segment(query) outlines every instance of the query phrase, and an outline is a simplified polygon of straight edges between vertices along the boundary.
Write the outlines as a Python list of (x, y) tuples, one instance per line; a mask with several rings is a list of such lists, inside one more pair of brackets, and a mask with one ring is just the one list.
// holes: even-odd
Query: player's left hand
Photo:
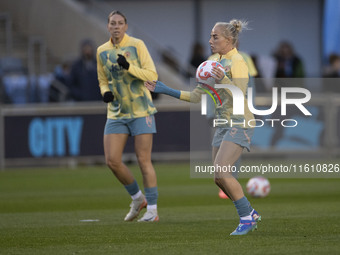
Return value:
[(211, 71), (212, 74), (216, 81), (217, 82), (221, 81), (224, 77), (225, 75), (224, 71), (220, 68), (216, 67), (213, 67)]
[(128, 61), (126, 60), (125, 56), (124, 56), (120, 54), (118, 54), (118, 57), (117, 62), (119, 65), (120, 66), (125, 69), (128, 70), (130, 65)]

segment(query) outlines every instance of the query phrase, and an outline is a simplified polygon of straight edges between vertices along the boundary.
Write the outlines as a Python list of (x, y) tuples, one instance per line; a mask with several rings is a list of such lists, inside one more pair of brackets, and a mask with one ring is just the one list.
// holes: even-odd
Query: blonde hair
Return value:
[(232, 43), (234, 46), (236, 45), (238, 41), (239, 33), (244, 29), (248, 29), (247, 24), (248, 26), (248, 22), (247, 21), (232, 19), (229, 23), (225, 22), (218, 22), (214, 25), (217, 26), (218, 26), (222, 28), (222, 35), (226, 38), (232, 37)]

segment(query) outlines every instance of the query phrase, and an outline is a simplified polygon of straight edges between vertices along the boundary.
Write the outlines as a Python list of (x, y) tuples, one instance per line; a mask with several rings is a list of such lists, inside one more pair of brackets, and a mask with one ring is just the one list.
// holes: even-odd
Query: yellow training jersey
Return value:
[[(99, 84), (102, 96), (106, 92), (111, 91), (114, 96), (114, 101), (108, 104), (108, 109), (107, 118), (114, 119), (124, 119), (144, 117), (156, 113), (157, 111), (153, 104), (151, 95), (149, 91), (144, 85), (144, 81), (151, 80), (157, 80), (158, 77), (154, 63), (143, 41), (125, 34), (122, 40), (119, 44), (114, 45), (111, 40), (98, 47), (97, 52), (97, 68)], [(118, 53), (124, 56), (130, 65), (128, 71), (122, 68), (117, 64)]]
[[(247, 91), (249, 78), (248, 73), (248, 68), (246, 63), (243, 58), (238, 52), (236, 48), (235, 48), (224, 55), (215, 54), (209, 57), (209, 60), (213, 60), (219, 62), (224, 67), (226, 75), (219, 83), (222, 84), (229, 84), (237, 86), (242, 92), (244, 96), (244, 115), (233, 115), (233, 98), (231, 92), (227, 89), (221, 88), (216, 90), (223, 104), (218, 103), (215, 110), (215, 118), (220, 119), (225, 119), (229, 122), (224, 126), (229, 127), (232, 123), (232, 127), (237, 126), (246, 128), (250, 128), (248, 124), (249, 119), (254, 119), (253, 114), (249, 111), (247, 100)], [(194, 102), (199, 102), (201, 99), (201, 95), (206, 92), (199, 88), (203, 85), (199, 85), (191, 92), (181, 91), (181, 95), (180, 99), (187, 101)], [(216, 94), (214, 96), (217, 101)]]

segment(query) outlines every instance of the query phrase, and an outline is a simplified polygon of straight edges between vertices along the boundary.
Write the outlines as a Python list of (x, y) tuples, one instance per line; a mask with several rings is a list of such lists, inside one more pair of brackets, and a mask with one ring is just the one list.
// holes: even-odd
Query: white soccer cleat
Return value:
[(147, 210), (147, 211), (143, 216), (142, 218), (137, 221), (139, 222), (155, 222), (159, 221), (159, 217), (157, 211), (157, 209), (153, 209), (151, 210)]
[(124, 221), (131, 221), (135, 219), (139, 214), (141, 210), (147, 206), (147, 203), (144, 195), (142, 194), (140, 197), (135, 200), (132, 201), (130, 205), (131, 208), (129, 212), (124, 219)]

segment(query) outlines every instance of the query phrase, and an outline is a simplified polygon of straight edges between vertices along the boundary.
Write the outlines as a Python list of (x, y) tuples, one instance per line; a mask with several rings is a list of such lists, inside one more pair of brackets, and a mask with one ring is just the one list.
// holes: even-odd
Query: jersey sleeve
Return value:
[(135, 65), (130, 64), (130, 66), (128, 70), (129, 73), (138, 78), (144, 81), (148, 80), (153, 81), (158, 79), (158, 77), (154, 63), (143, 41), (141, 41), (137, 44), (137, 48), (138, 56), (140, 61), (141, 67), (139, 67)]
[(192, 91), (181, 91), (180, 97), (180, 101), (181, 100), (193, 103), (199, 103), (201, 100), (201, 95), (205, 93), (204, 90), (200, 89), (200, 85), (199, 85)]
[(99, 56), (99, 50), (97, 50), (96, 59), (97, 57), (97, 70), (99, 85), (101, 94), (104, 95), (104, 93), (110, 91), (108, 84), (108, 81), (106, 76), (105, 73), (102, 62)]

